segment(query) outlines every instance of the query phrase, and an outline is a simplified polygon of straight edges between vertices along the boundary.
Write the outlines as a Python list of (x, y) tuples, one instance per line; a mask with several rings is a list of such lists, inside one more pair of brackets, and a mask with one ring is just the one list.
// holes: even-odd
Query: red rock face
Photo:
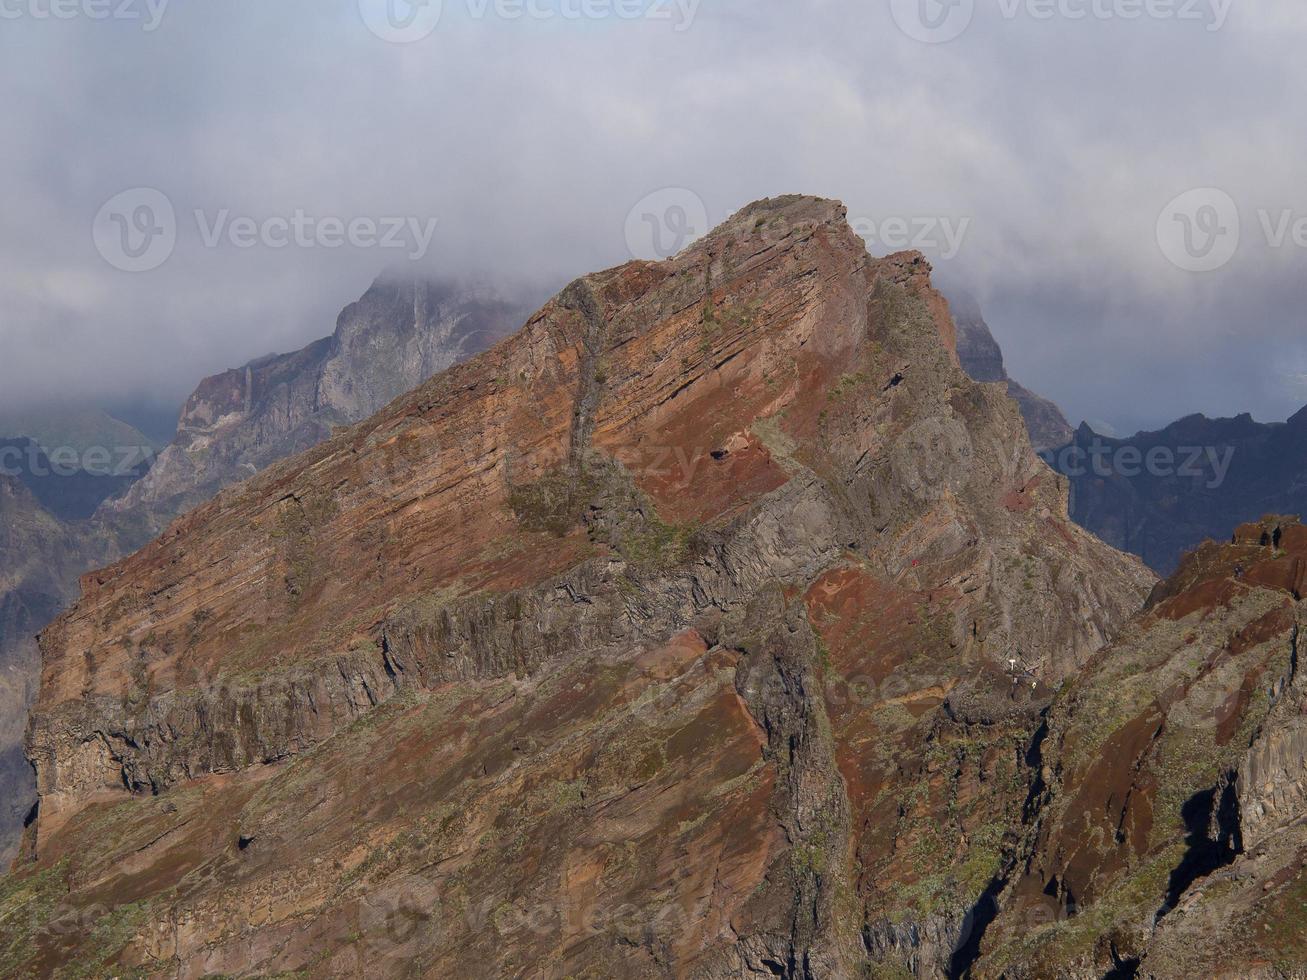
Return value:
[[(439, 376), (364, 423), (198, 508), (139, 554), (86, 580), (82, 601), (43, 635), (43, 689), (28, 740), (42, 799), (28, 838), (30, 888), (72, 887), (65, 904), (135, 905), (106, 964), (165, 964), (173, 976), (302, 969), (313, 975), (397, 974), (415, 963), (430, 975), (851, 976), (878, 962), (947, 971), (973, 904), (1009, 858), (1026, 793), (1028, 740), (1052, 684), (1086, 661), (1144, 597), (1152, 576), (1069, 523), (1062, 487), (1032, 454), (1017, 408), (997, 388), (973, 384), (958, 367), (951, 321), (919, 254), (870, 258), (836, 203), (797, 197), (755, 203), (672, 261), (630, 264), (576, 281), (498, 347)], [(48, 965), (92, 954), (38, 932), (22, 937)]]

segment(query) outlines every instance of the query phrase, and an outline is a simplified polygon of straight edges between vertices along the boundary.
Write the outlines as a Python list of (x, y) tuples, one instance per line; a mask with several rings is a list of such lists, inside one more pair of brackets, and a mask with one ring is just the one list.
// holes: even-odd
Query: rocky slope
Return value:
[(1233, 419), (1209, 419), (1200, 415), (1189, 416), (1157, 432), (1143, 432), (1127, 439), (1108, 439), (1082, 426), (1069, 447), (1047, 455), (1051, 464), (1071, 480), (1072, 518), (1113, 545), (1140, 556), (1153, 568), (1166, 575), (1177, 568), (1183, 554), (1207, 539), (1226, 540), (1231, 528), (1269, 513), (1307, 513), (1307, 412), (1305, 408), (1286, 423), (1261, 424), (1245, 414)]
[(44, 509), (22, 481), (0, 474), (0, 861), (6, 866), (14, 856), (23, 821), (35, 800), (31, 769), (22, 752), (28, 707), (35, 697), (40, 667), (35, 635), (75, 598), (78, 574), (113, 557), (108, 542), (93, 534), (70, 536), (68, 526)]
[(1190, 555), (1115, 643), (1094, 657), (1054, 701), (1035, 747), (1042, 773), (1027, 807), (1026, 838), (999, 894), (1000, 913), (984, 934), (976, 977), (1301, 977), (1307, 972), (1307, 686), (1299, 660), (1302, 591), (1307, 578), (1307, 529), (1295, 519), (1270, 519), (1240, 528), (1229, 545), (1207, 544)]
[(267, 357), (204, 380), (184, 405), (176, 436), (147, 475), (122, 496), (106, 505), (106, 514), (134, 511), (149, 514), (158, 532), (177, 515), (206, 500), (223, 487), (247, 478), (272, 463), (328, 439), (334, 428), (362, 420), (438, 372), (486, 348), (519, 326), (529, 311), (485, 288), (449, 282), (382, 276), (362, 298), (341, 312), (334, 334), (294, 353)]
[[(335, 334), (300, 351), (263, 360), (204, 381), (186, 404), (175, 439), (143, 480), (138, 466), (127, 476), (55, 475), (41, 451), (27, 440), (0, 441), (0, 462), (12, 461), (21, 471), (16, 480), (35, 495), (35, 501), (6, 486), (5, 544), (0, 544), (0, 674), (6, 678), (0, 697), (0, 777), (5, 805), (0, 811), (0, 858), (7, 864), (35, 794), (29, 767), (22, 757), (21, 735), (26, 723), (26, 705), (38, 682), (34, 635), (77, 596), (79, 577), (144, 545), (179, 514), (274, 461), (328, 438), (334, 426), (360, 420), (443, 368), (485, 348), (520, 324), (526, 315), (516, 304), (483, 290), (449, 282), (400, 280), (385, 276), (341, 314)], [(111, 467), (127, 460), (121, 451), (147, 444), (137, 431), (97, 413), (50, 413), (40, 417), (6, 416), (8, 426), (77, 450), (79, 462), (102, 458), (84, 451), (96, 446), (109, 450)], [(127, 492), (99, 506), (111, 492)]]
[(0, 890), (0, 962), (7, 976), (105, 970), (174, 977), (302, 971), (311, 976), (856, 976), (872, 968), (947, 974), (962, 951), (981, 900), (1013, 858), (1032, 769), (1028, 742), (1054, 685), (1086, 662), (1142, 601), (1153, 576), (1069, 522), (1063, 486), (1032, 452), (1014, 402), (960, 370), (950, 315), (918, 253), (871, 259), (833, 201), (788, 197), (757, 203), (667, 263), (637, 262), (575, 281), (498, 347), (433, 379), (370, 419), (198, 507), (138, 555), (85, 580), (82, 600), (42, 636), (43, 687), (28, 739), (42, 799), (20, 864)]
[(982, 382), (999, 382), (1006, 385), (1009, 395), (1019, 404), (1032, 443), (1037, 451), (1063, 447), (1071, 441), (1074, 431), (1058, 406), (1051, 401), (1030, 391), (1009, 377), (1001, 350), (985, 320), (979, 303), (968, 293), (955, 289), (949, 291), (948, 296), (957, 326), (957, 347), (962, 366), (974, 380)]

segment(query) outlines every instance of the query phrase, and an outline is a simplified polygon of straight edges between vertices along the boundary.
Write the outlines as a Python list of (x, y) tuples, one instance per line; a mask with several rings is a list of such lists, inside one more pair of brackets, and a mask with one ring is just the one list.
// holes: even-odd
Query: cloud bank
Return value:
[[(404, 0), (242, 0), (204, 4), (137, 0), (0, 0), (0, 77), (6, 93), (0, 149), (0, 404), (151, 398), (179, 403), (202, 375), (321, 337), (382, 268), (406, 264), (544, 293), (574, 276), (630, 258), (635, 205), (653, 196), (670, 243), (678, 221), (715, 223), (754, 198), (796, 191), (842, 198), (879, 253), (901, 244), (923, 244), (945, 279), (963, 284), (980, 298), (1016, 378), (1061, 402), (1070, 417), (1104, 419), (1124, 432), (1197, 411), (1281, 420), (1307, 402), (1307, 347), (1303, 329), (1307, 252), (1293, 231), (1307, 212), (1307, 117), (1301, 111), (1307, 19), (1298, 0), (862, 0), (712, 0), (451, 0), (411, 6)], [(142, 187), (165, 197), (176, 225), (164, 261), (143, 271), (124, 271), (112, 237), (130, 242), (155, 226), (132, 202), (103, 218), (107, 202)], [(1238, 233), (1238, 245), (1218, 269), (1194, 273), (1166, 251), (1169, 239), (1208, 256)], [(1218, 189), (1235, 208), (1196, 206), (1174, 225), (1167, 204), (1196, 188)], [(396, 247), (380, 247), (386, 221), (403, 223)]]

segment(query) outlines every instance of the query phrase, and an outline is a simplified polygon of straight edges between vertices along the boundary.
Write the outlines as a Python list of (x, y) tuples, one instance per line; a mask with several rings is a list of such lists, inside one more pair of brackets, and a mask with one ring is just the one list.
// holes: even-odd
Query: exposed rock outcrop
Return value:
[[(68, 964), (176, 976), (304, 971), (313, 976), (367, 975), (854, 976), (874, 967), (946, 975), (967, 946), (983, 901), (1011, 861), (1033, 771), (1029, 739), (1053, 686), (1088, 661), (1142, 600), (1154, 577), (1069, 522), (1063, 486), (1033, 454), (1017, 409), (1000, 388), (973, 383), (959, 367), (951, 318), (919, 253), (870, 258), (836, 202), (791, 196), (757, 203), (666, 263), (635, 262), (575, 281), (494, 349), (446, 371), (362, 423), (196, 508), (140, 553), (84, 580), (83, 599), (42, 636), (43, 686), (28, 738), (42, 799), (6, 900), (30, 912), (0, 919), (16, 969)], [(73, 939), (49, 930), (51, 914), (95, 920)]]
[(1041, 750), (1043, 778), (1027, 820), (1027, 836), (998, 900), (1002, 910), (985, 932), (974, 976), (1294, 977), (1307, 970), (1306, 876), (1307, 746), (1303, 722), (1307, 693), (1299, 664), (1302, 586), (1307, 575), (1307, 530), (1296, 519), (1272, 518), (1240, 528), (1229, 545), (1206, 544), (1186, 558), (1176, 575), (1155, 591), (1147, 608), (1061, 692), (1051, 708)]

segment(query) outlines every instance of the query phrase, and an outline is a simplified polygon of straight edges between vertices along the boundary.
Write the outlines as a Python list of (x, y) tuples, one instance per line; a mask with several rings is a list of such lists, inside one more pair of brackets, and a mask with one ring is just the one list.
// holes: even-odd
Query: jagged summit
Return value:
[[(755, 203), (669, 261), (629, 263), (575, 280), (493, 349), (443, 372), (368, 419), (193, 510), (142, 552), (85, 580), (82, 601), (42, 635), (43, 687), (28, 739), (42, 800), (26, 842), (35, 875), (77, 909), (110, 893), (136, 910), (110, 962), (160, 972), (309, 972), (398, 974), (416, 963), (435, 974), (517, 975), (545, 962), (559, 975), (765, 974), (798, 962), (817, 975), (856, 975), (865, 961), (948, 963), (972, 907), (1004, 860), (1003, 840), (984, 829), (1021, 811), (1009, 787), (1026, 765), (1016, 748), (1057, 682), (1085, 662), (1143, 600), (1153, 576), (1068, 522), (1063, 488), (1031, 451), (1017, 407), (995, 386), (974, 384), (958, 366), (951, 319), (920, 254), (871, 257), (835, 202), (796, 196)], [(18, 944), (49, 963), (88, 953), (23, 934)], [(396, 938), (392, 923), (416, 911), (416, 928)]]

